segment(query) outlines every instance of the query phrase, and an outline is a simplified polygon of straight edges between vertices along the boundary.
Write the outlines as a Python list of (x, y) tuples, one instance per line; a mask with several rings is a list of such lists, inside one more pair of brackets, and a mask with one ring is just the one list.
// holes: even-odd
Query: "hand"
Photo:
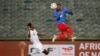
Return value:
[(75, 7), (72, 7), (68, 8), (72, 11), (74, 8)]

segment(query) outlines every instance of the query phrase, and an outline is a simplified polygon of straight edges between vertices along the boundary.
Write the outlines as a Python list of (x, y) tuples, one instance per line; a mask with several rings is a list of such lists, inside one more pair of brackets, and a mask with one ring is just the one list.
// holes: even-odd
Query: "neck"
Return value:
[(34, 30), (34, 27), (32, 27), (31, 30)]

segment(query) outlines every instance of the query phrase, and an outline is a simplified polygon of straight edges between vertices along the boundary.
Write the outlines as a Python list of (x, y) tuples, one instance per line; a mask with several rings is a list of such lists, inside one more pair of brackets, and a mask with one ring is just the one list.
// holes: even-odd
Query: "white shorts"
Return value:
[(34, 44), (33, 47), (35, 49), (39, 49), (37, 50), (41, 53), (43, 51), (43, 47), (41, 43), (39, 44)]

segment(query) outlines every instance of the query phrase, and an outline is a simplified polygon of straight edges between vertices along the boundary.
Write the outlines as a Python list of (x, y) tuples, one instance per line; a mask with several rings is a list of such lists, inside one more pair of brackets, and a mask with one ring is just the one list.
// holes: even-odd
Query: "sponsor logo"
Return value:
[(72, 46), (65, 46), (67, 47), (62, 47), (62, 55), (71, 56), (75, 55), (74, 54), (74, 47)]
[(57, 49), (54, 47), (55, 48), (51, 47), (48, 47), (48, 49), (51, 53), (52, 52)]
[(73, 47), (64, 47), (62, 48), (64, 52), (71, 52), (73, 49)]

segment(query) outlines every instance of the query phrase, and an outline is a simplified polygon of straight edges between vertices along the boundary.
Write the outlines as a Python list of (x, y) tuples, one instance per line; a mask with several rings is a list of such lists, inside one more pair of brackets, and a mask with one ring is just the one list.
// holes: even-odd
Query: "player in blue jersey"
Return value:
[(70, 35), (72, 42), (74, 41), (76, 37), (74, 35), (72, 27), (70, 25), (66, 24), (67, 18), (66, 14), (68, 14), (73, 15), (73, 14), (72, 10), (71, 10), (67, 8), (63, 8), (61, 4), (57, 4), (57, 8), (55, 9), (54, 14), (55, 19), (57, 22), (57, 28), (60, 30), (61, 34), (62, 35), (54, 35), (53, 39), (52, 40), (53, 43), (56, 39), (60, 39), (65, 40), (67, 38), (68, 34)]

